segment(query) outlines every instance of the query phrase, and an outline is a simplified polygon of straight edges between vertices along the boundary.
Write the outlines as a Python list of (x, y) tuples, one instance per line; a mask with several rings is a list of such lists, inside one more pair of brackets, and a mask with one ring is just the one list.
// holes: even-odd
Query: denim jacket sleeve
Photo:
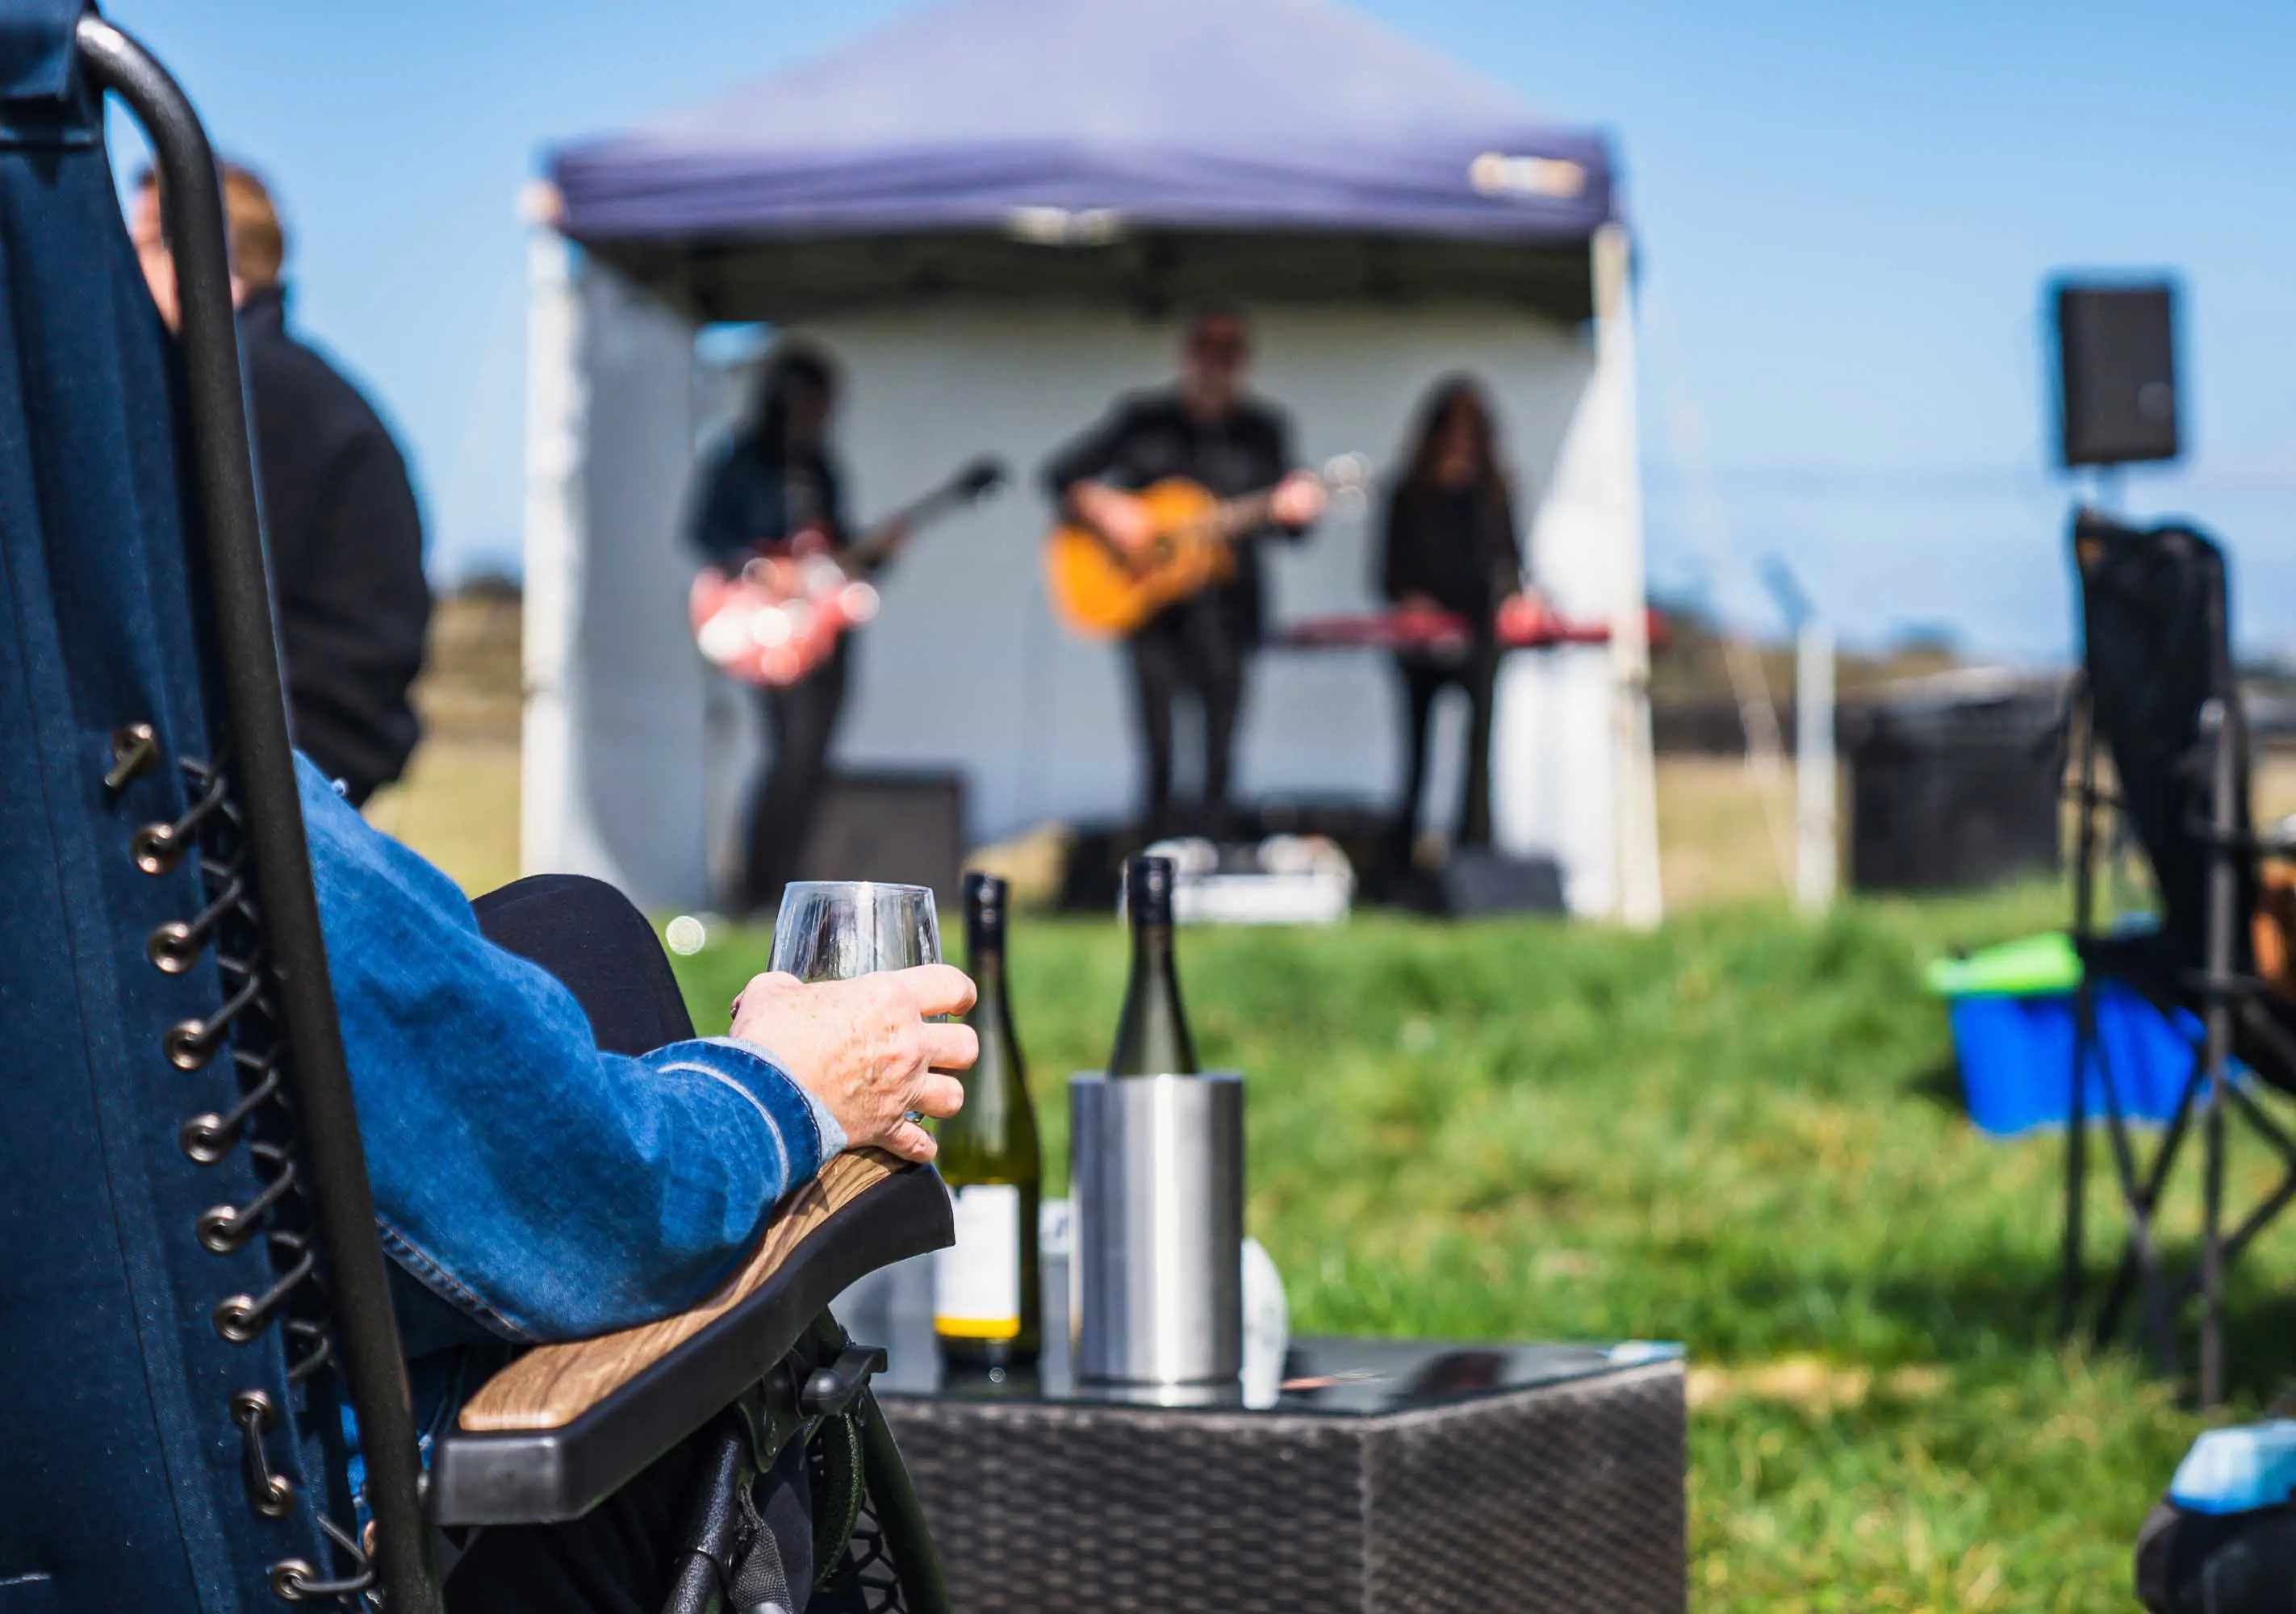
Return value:
[(812, 1176), (845, 1140), (804, 1092), (758, 1048), (722, 1038), (677, 1043), (636, 1059), (598, 1051), (580, 1005), (547, 971), (486, 941), (463, 894), (445, 874), (365, 823), (299, 755), (298, 769), (327, 954), (382, 1239), (388, 1252), (430, 1289), (500, 1334), (525, 1341), (584, 1337), (666, 1315), (700, 1301), (754, 1242), (776, 1200)]

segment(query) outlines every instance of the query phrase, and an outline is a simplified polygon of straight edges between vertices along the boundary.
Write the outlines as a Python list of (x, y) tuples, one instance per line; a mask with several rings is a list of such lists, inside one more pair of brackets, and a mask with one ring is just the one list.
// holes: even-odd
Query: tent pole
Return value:
[(586, 445), (580, 359), (580, 313), (571, 246), (555, 232), (556, 196), (551, 186), (537, 185), (521, 199), (521, 213), (529, 227), (525, 500), (522, 540), (521, 674), (524, 689), (521, 729), (520, 860), (521, 874), (567, 867), (569, 814), (574, 783), (570, 675), (584, 534), (582, 477)]
[(1608, 372), (1623, 419), (1627, 447), (1611, 497), (1618, 502), (1621, 545), (1614, 568), (1610, 614), (1613, 793), (1618, 864), (1618, 917), (1632, 929), (1655, 929), (1663, 915), (1649, 693), (1649, 642), (1638, 463), (1633, 446), (1635, 351), (1630, 276), (1631, 246), (1624, 225), (1611, 222), (1596, 232), (1591, 246), (1597, 370)]

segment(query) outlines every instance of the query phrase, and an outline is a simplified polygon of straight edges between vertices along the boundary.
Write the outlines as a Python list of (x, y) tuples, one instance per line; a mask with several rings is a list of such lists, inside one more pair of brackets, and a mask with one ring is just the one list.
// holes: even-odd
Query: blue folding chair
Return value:
[[(496, 1394), (493, 1417), (419, 1448), (324, 950), (292, 766), (256, 504), (215, 161), (191, 105), (152, 58), (78, 0), (0, 0), (0, 1614), (176, 1610), (237, 1614), (291, 1603), (428, 1614), (444, 1606), (435, 1545), (442, 1529), (576, 1518), (677, 1442), (723, 1424), (730, 1473), (801, 1440), (845, 1505), (847, 1605), (936, 1614), (947, 1605), (922, 1522), (866, 1382), (878, 1354), (854, 1348), (826, 1315), (827, 1301), (864, 1271), (948, 1241), (947, 1198), (931, 1173), (849, 1155), (781, 1213), (735, 1291), (650, 1335), (559, 1348), (578, 1387), (537, 1398)], [(179, 345), (161, 329), (124, 231), (101, 123), (104, 93), (119, 94), (150, 133), (161, 176), (183, 310)], [(722, 1606), (723, 1541), (699, 1540), (670, 1607)]]

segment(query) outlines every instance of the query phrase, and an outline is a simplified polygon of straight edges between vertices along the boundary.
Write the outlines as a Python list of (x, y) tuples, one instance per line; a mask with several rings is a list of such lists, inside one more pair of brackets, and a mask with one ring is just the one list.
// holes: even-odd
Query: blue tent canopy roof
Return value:
[(1582, 241), (1613, 213), (1611, 160), (1598, 135), (1556, 127), (1496, 86), (1326, 0), (946, 0), (832, 56), (631, 134), (572, 144), (553, 157), (566, 233), (582, 241), (674, 236), (910, 233), (921, 230), (1046, 227), (1054, 212), (1096, 215), (1112, 226), (1352, 231), (1505, 240)]
[[(1425, 280), (1427, 256), (1395, 260), (1397, 244), (1460, 248), (1582, 251), (1593, 232), (1617, 214), (1611, 160), (1600, 135), (1554, 126), (1497, 86), (1324, 0), (943, 0), (837, 53), (636, 132), (571, 143), (551, 156), (565, 234), (660, 276), (676, 255), (739, 244), (972, 241), (972, 259), (922, 251), (932, 283), (958, 283), (983, 274), (982, 242), (1104, 248), (1149, 236), (1232, 242), (1249, 237), (1382, 244), (1386, 264), (1305, 270), (1310, 278)], [(883, 269), (882, 251), (871, 260), (820, 258), (816, 282)]]

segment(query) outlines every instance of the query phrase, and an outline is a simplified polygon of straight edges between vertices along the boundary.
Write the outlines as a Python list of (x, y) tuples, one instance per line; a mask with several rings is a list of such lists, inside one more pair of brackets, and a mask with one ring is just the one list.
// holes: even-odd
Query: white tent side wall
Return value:
[(591, 873), (616, 884), (643, 906), (696, 905), (707, 895), (702, 757), (703, 672), (683, 628), (691, 566), (680, 552), (679, 521), (693, 459), (693, 327), (684, 319), (567, 246), (545, 239), (534, 247), (530, 281), (529, 466), (521, 866), (527, 871)]
[[(1119, 647), (1076, 641), (1053, 620), (1040, 577), (1041, 538), (1051, 512), (1035, 476), (1045, 455), (1126, 391), (1169, 375), (1173, 330), (1108, 311), (946, 306), (887, 310), (808, 327), (846, 370), (839, 441), (860, 520), (892, 507), (972, 455), (995, 452), (1013, 464), (1016, 487), (919, 538), (883, 581), (884, 611), (861, 639), (857, 686), (838, 753), (846, 765), (957, 769), (967, 778), (971, 838), (996, 839), (1045, 820), (1123, 817), (1138, 791), (1128, 687)], [(684, 600), (692, 566), (677, 532), (693, 438), (692, 331), (592, 263), (575, 274), (578, 321), (558, 342), (575, 372), (554, 382), (543, 309), (556, 291), (537, 274), (529, 542), (529, 684), (526, 866), (577, 869), (612, 880), (650, 906), (695, 906), (709, 901), (707, 842), (728, 840), (751, 744), (745, 692), (710, 691), (687, 634)], [(1304, 459), (1358, 451), (1391, 464), (1423, 392), (1439, 375), (1463, 370), (1483, 381), (1498, 409), (1538, 578), (1569, 615), (1603, 618), (1641, 578), (1630, 383), (1603, 373), (1614, 343), (1510, 309), (1460, 306), (1268, 307), (1256, 318), (1256, 389), (1288, 408)], [(1614, 681), (1605, 651), (1583, 646), (1512, 658), (1504, 684), (1494, 774), (1497, 834), (1509, 849), (1554, 851), (1577, 911), (1613, 913), (1620, 892)], [(1265, 654), (1254, 672), (1238, 757), (1242, 792), (1390, 801), (1399, 778), (1398, 693), (1385, 657), (1366, 651)], [(1372, 605), (1375, 503), (1332, 515), (1306, 544), (1272, 552), (1274, 621)], [(1456, 792), (1457, 713), (1439, 737), (1438, 802)], [(552, 457), (558, 430), (578, 436), (579, 453)], [(1188, 788), (1194, 751), (1182, 729), (1182, 786)]]

